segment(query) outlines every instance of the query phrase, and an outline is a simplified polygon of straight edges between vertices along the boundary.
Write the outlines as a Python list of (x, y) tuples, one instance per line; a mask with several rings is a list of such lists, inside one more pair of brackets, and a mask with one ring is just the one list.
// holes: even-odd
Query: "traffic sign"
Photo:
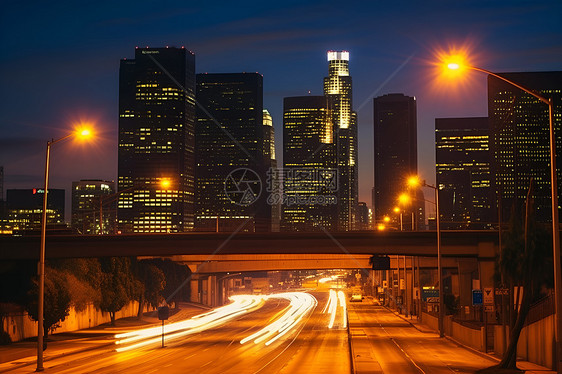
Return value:
[(509, 295), (509, 289), (507, 288), (496, 288), (495, 291), (495, 295), (501, 296), (502, 295)]
[(493, 288), (489, 287), (485, 287), (483, 291), (483, 304), (486, 305), (493, 305), (494, 303), (494, 295)]
[(483, 295), (482, 290), (472, 290), (472, 305), (474, 306), (483, 304)]
[(484, 305), (484, 312), (494, 312), (494, 305)]

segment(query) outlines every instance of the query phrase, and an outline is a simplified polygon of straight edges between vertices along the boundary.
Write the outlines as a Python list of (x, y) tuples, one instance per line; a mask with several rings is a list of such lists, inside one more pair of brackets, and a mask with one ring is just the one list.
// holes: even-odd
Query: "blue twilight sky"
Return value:
[(282, 97), (322, 93), (322, 78), (327, 75), (326, 50), (349, 50), (355, 109), (359, 116), (359, 140), (360, 200), (369, 202), (373, 179), (372, 97), (388, 93), (403, 93), (417, 98), (419, 172), (428, 181), (434, 180), (434, 121), (435, 117), (486, 116), (486, 77), (481, 73), (449, 86), (437, 85), (432, 64), (436, 51), (457, 48), (470, 50), (475, 65), (495, 71), (534, 71), (562, 69), (562, 0), (526, 1), (435, 1), (309, 1), (258, 2), (126, 1), (5, 1), (0, 14), (0, 164), (5, 170), (5, 188), (32, 188), (42, 185), (45, 143), (48, 139), (63, 136), (76, 121), (95, 121), (99, 137), (95, 145), (59, 144), (53, 149), (51, 187), (69, 189), (73, 180), (95, 178), (115, 180), (117, 175), (118, 71), (120, 58), (133, 58), (135, 46), (185, 46), (196, 54), (196, 72), (260, 72), (264, 77), (264, 104), (274, 117), (278, 159), (282, 152)]

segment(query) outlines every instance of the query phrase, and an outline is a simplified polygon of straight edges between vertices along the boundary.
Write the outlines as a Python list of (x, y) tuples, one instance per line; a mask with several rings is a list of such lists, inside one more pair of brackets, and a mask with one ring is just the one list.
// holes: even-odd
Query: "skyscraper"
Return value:
[[(270, 192), (280, 194), (279, 185), (279, 173), (275, 172), (278, 165), (276, 157), (275, 144), (275, 133), (273, 125), (273, 120), (271, 115), (267, 109), (263, 109), (264, 149), (264, 155), (270, 166), (269, 171), (269, 183), (266, 179), (266, 186), (268, 183), (275, 188), (270, 188)], [(267, 203), (271, 205), (272, 215), (271, 231), (277, 232), (280, 231), (281, 215), (282, 215), (281, 208), (281, 201), (274, 201), (270, 199)]]
[(300, 96), (284, 98), (283, 137), (283, 193), (286, 198), (283, 202), (283, 215), (282, 226), (284, 230), (293, 231), (338, 230), (338, 183), (334, 120), (333, 99), (327, 96)]
[(81, 234), (115, 234), (115, 229), (116, 214), (115, 203), (117, 198), (114, 194), (115, 190), (115, 183), (112, 181), (96, 180), (80, 180), (72, 183), (72, 189), (71, 193), (72, 201), (72, 210), (71, 225), (73, 230)]
[[(549, 149), (549, 123), (548, 106), (532, 96), (494, 77), (488, 76), (488, 112), (490, 123), (490, 147), (492, 154), (493, 173), (495, 177), (494, 190), (501, 195), (502, 215), (504, 223), (508, 218), (513, 204), (521, 206), (525, 201), (531, 177), (534, 181), (534, 202), (537, 220), (543, 222), (551, 220), (550, 154)], [(498, 74), (527, 88), (532, 89), (553, 100), (558, 179), (559, 187), (562, 179), (562, 116), (562, 72), (530, 72), (528, 73), (504, 73)]]
[[(8, 225), (12, 230), (41, 230), (41, 225), (43, 204), (44, 192), (44, 188), (35, 188), (31, 189), (7, 189), (7, 203)], [(53, 189), (49, 188), (48, 191), (49, 196), (46, 214), (47, 222), (47, 229), (62, 228), (66, 228), (65, 219), (65, 189)]]
[[(391, 216), (393, 209), (396, 205), (399, 193), (406, 187), (406, 181), (409, 176), (417, 174), (417, 120), (416, 99), (402, 94), (387, 94), (374, 99), (374, 181), (373, 198), (374, 218), (377, 223), (383, 220), (384, 216)], [(417, 221), (413, 226), (423, 227), (425, 218), (423, 212), (424, 202), (415, 198), (407, 211), (411, 213), (411, 207), (416, 211)], [(404, 214), (403, 218), (410, 223), (404, 222), (404, 227), (412, 227), (410, 214)]]
[(324, 78), (324, 95), (328, 97), (333, 104), (335, 127), (334, 137), (336, 145), (336, 155), (339, 174), (338, 205), (338, 230), (345, 231), (354, 229), (358, 200), (358, 178), (357, 117), (352, 105), (352, 80), (349, 69), (349, 51), (329, 51), (327, 55), (329, 66), (329, 76)]
[(266, 190), (267, 172), (272, 163), (271, 147), (273, 128), (263, 124), (263, 76), (257, 73), (197, 74), (197, 99), (198, 103), (196, 133), (197, 177), (197, 205), (196, 226), (197, 230), (214, 231), (270, 231), (272, 223), (271, 205), (267, 205), (267, 195)]
[(194, 212), (194, 172), (195, 166), (194, 149), (195, 95), (195, 55), (184, 48), (161, 48), (136, 48), (134, 60), (122, 59), (120, 65), (119, 90), (119, 130), (118, 171), (118, 223), (122, 232), (177, 232), (188, 231), (193, 228)]
[(436, 171), (437, 183), (440, 189), (440, 220), (442, 229), (483, 229), (488, 228), (492, 225), (493, 213), (492, 207), (494, 200), (491, 186), (489, 140), (489, 126), (487, 117), (474, 117), (472, 118), (437, 118), (435, 122), (436, 162)]

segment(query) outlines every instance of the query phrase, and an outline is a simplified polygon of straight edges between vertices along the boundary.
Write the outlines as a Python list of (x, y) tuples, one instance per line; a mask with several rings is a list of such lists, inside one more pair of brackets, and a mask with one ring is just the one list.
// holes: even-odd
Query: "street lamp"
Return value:
[(552, 226), (553, 259), (554, 265), (554, 278), (555, 310), (555, 331), (556, 353), (557, 367), (558, 373), (562, 373), (562, 299), (561, 276), (562, 276), (561, 267), (560, 235), (558, 207), (558, 194), (556, 164), (556, 156), (553, 111), (553, 102), (552, 98), (547, 98), (536, 92), (490, 71), (449, 59), (446, 63), (449, 70), (454, 71), (465, 69), (475, 70), (492, 76), (505, 82), (533, 96), (542, 102), (548, 105), (549, 111), (549, 139), (550, 161), (551, 183)]
[(74, 136), (85, 138), (91, 136), (91, 131), (88, 129), (79, 129), (59, 139), (53, 139), (47, 142), (45, 167), (44, 186), (43, 205), (41, 227), (40, 250), (40, 256), (38, 272), (39, 283), (38, 298), (38, 329), (37, 352), (37, 366), (36, 371), (43, 371), (43, 343), (44, 332), (43, 328), (44, 310), (44, 286), (45, 276), (44, 272), (45, 258), (45, 243), (47, 219), (47, 213), (48, 184), (49, 178), (50, 154), (51, 145)]
[(409, 187), (417, 187), (421, 186), (426, 187), (433, 189), (435, 194), (436, 218), (437, 246), (438, 268), (439, 294), (439, 310), (438, 325), (439, 333), (440, 337), (444, 337), (443, 320), (444, 322), (444, 289), (442, 271), (441, 241), (440, 223), (439, 204), (439, 190), (437, 186), (427, 184), (424, 179), (422, 182), (417, 176), (413, 176), (408, 178), (407, 182)]
[(403, 217), (402, 210), (398, 207), (394, 207), (393, 211), (397, 214), (399, 215), (400, 225), (400, 231), (403, 231)]

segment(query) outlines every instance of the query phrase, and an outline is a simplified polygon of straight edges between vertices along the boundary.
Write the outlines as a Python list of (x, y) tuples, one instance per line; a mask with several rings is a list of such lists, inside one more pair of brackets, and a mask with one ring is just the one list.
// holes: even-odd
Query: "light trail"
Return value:
[(338, 309), (338, 303), (342, 309), (341, 313), (342, 317), (342, 327), (345, 328), (347, 327), (347, 310), (346, 297), (344, 292), (340, 290), (336, 292), (334, 289), (330, 289), (328, 301), (322, 312), (324, 315), (327, 311), (330, 315), (330, 319), (328, 324), (328, 328), (333, 328), (335, 321)]
[(282, 298), (290, 301), (287, 311), (278, 319), (263, 328), (255, 333), (241, 340), (240, 343), (244, 344), (252, 340), (256, 345), (266, 340), (265, 345), (268, 346), (286, 334), (298, 325), (304, 317), (310, 313), (317, 305), (317, 301), (315, 297), (307, 293), (301, 292), (286, 292), (288, 293), (273, 294), (268, 296), (268, 298)]
[[(165, 330), (167, 339), (169, 340), (196, 333), (221, 325), (232, 319), (261, 307), (265, 302), (268, 296), (262, 295), (237, 295), (229, 297), (233, 302), (230, 304), (196, 316), (184, 321), (167, 324)], [(116, 349), (117, 352), (122, 352), (161, 342), (162, 327), (158, 326), (115, 335), (116, 343), (114, 344), (123, 346)], [(121, 345), (135, 343), (125, 346)]]

